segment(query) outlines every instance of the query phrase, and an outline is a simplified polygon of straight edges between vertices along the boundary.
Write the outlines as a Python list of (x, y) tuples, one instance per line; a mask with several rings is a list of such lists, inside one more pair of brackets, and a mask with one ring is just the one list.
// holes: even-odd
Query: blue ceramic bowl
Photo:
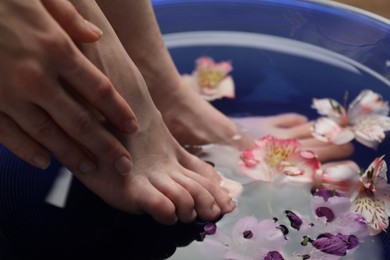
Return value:
[[(330, 1), (278, 0), (223, 0), (219, 1), (193, 0), (153, 0), (155, 11), (167, 45), (178, 68), (181, 73), (190, 73), (194, 68), (194, 61), (201, 56), (209, 56), (217, 60), (230, 60), (234, 68), (232, 75), (236, 85), (236, 99), (221, 99), (211, 104), (229, 116), (262, 115), (269, 115), (286, 112), (296, 112), (306, 115), (310, 118), (317, 118), (318, 114), (310, 106), (313, 97), (320, 98), (331, 97), (342, 102), (346, 91), (351, 99), (364, 89), (371, 89), (381, 94), (385, 100), (390, 100), (390, 21), (384, 18), (362, 10)], [(376, 152), (356, 144), (356, 152), (352, 159), (358, 162), (360, 166), (365, 167), (377, 156), (388, 153), (390, 142), (383, 142)], [(381, 237), (384, 245), (381, 252), (374, 252), (378, 259), (390, 259), (390, 247), (386, 246), (390, 240), (384, 233)]]
[[(342, 99), (346, 90), (352, 98), (367, 87), (382, 94), (385, 99), (390, 100), (390, 39), (389, 35), (390, 21), (363, 11), (328, 1), (266, 0), (225, 0), (221, 1), (189, 0), (153, 0), (155, 11), (167, 44), (175, 62), (182, 73), (192, 72), (196, 58), (206, 55), (218, 60), (231, 60), (234, 67), (232, 74), (237, 86), (237, 97), (233, 100), (225, 99), (213, 102), (214, 106), (228, 115), (234, 116), (253, 115), (267, 115), (291, 111), (301, 113), (313, 118), (318, 115), (309, 107), (313, 97), (331, 97)], [(89, 259), (159, 259), (171, 256), (176, 259), (191, 259), (184, 246), (193, 241), (202, 229), (202, 223), (180, 224), (170, 227), (159, 225), (147, 217), (127, 215), (110, 208), (74, 178), (66, 209), (59, 209), (43, 202), (61, 166), (56, 161), (45, 171), (38, 170), (21, 161), (4, 148), (0, 146), (0, 259)], [(358, 146), (354, 157), (364, 168), (376, 156), (389, 152), (390, 144), (386, 142), (368, 156), (366, 148)], [(379, 258), (390, 259), (389, 238), (384, 234), (381, 238), (384, 246), (377, 252), (372, 253)], [(174, 253), (178, 246), (184, 247), (180, 252)]]

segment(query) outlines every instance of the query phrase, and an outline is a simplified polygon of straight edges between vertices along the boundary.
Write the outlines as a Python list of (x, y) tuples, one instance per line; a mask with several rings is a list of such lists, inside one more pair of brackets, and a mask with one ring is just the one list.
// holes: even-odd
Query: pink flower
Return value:
[(362, 215), (367, 222), (370, 235), (376, 235), (382, 231), (386, 231), (389, 224), (390, 208), (390, 186), (387, 182), (387, 165), (382, 156), (374, 160), (360, 178), (362, 185), (358, 197), (353, 200), (353, 211)]
[(299, 142), (295, 139), (280, 139), (267, 135), (256, 141), (253, 149), (245, 149), (241, 155), (242, 168), (241, 168), (242, 172), (248, 176), (256, 180), (271, 181), (278, 177), (282, 176), (283, 181), (292, 181), (311, 182), (315, 173), (319, 168), (320, 164), (315, 153), (311, 151), (303, 150)]
[(212, 59), (208, 57), (202, 57), (196, 60), (196, 68), (191, 75), (182, 75), (182, 78), (186, 84), (193, 88), (197, 92), (208, 101), (219, 99), (224, 97), (231, 98), (235, 98), (234, 87), (234, 83), (232, 77), (228, 75), (232, 70), (232, 66), (230, 62), (224, 61), (217, 63)]
[(388, 117), (389, 109), (388, 103), (384, 101), (380, 95), (370, 90), (364, 90), (353, 100), (347, 110), (346, 105), (342, 106), (334, 99), (313, 99), (312, 107), (317, 110), (319, 114), (325, 116), (318, 119), (315, 123), (312, 129), (313, 136), (320, 141), (331, 142), (337, 144), (343, 144), (355, 139), (359, 142), (371, 148), (376, 148), (381, 141), (385, 138), (385, 132), (390, 130), (390, 118)]

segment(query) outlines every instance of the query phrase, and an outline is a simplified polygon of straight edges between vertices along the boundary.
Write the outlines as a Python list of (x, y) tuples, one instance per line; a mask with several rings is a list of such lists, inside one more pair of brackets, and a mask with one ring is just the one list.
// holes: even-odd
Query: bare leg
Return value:
[[(214, 108), (191, 89), (184, 85), (165, 45), (153, 12), (150, 1), (131, 1), (121, 0), (109, 1), (97, 0), (99, 4), (117, 33), (125, 48), (140, 70), (146, 81), (155, 104), (161, 112), (168, 127), (176, 139), (182, 144), (192, 144), (225, 143), (232, 144), (240, 148), (251, 147), (250, 137), (235, 141), (231, 138), (237, 134), (242, 134), (236, 124)], [(251, 130), (252, 136), (257, 137), (268, 133), (280, 138), (300, 138), (306, 149), (311, 149), (318, 153), (320, 159), (324, 161), (345, 158), (353, 152), (353, 146), (349, 144), (343, 145), (340, 149), (337, 145), (325, 144), (314, 139), (309, 132), (309, 126), (305, 117), (295, 114), (286, 114), (282, 116), (250, 118), (239, 120), (233, 120), (237, 123), (245, 123), (252, 120), (253, 126)]]
[(132, 107), (139, 120), (139, 130), (131, 136), (120, 136), (121, 140), (128, 149), (133, 159), (134, 167), (127, 176), (119, 176), (110, 172), (106, 165), (99, 165), (98, 174), (77, 176), (88, 187), (111, 205), (131, 213), (149, 213), (158, 221), (169, 224), (179, 220), (186, 222), (193, 220), (196, 215), (207, 220), (211, 220), (226, 212), (233, 210), (235, 206), (228, 194), (219, 184), (219, 177), (212, 167), (185, 151), (170, 134), (163, 121), (160, 113), (154, 105), (144, 81), (137, 68), (129, 57), (107, 21), (94, 1), (88, 0), (74, 1), (75, 6), (85, 17), (99, 26), (104, 32), (100, 41), (95, 44), (83, 45), (82, 50), (92, 62), (102, 70), (114, 84), (117, 90)]

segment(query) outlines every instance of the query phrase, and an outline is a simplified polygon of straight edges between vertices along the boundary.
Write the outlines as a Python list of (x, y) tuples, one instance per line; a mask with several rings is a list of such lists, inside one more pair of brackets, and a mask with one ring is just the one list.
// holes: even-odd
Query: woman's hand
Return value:
[(91, 174), (95, 169), (97, 160), (108, 163), (119, 173), (126, 174), (132, 167), (131, 156), (115, 137), (100, 124), (90, 111), (96, 110), (101, 114), (113, 125), (129, 135), (137, 130), (136, 118), (131, 109), (114, 88), (108, 78), (93, 65), (79, 50), (72, 39), (77, 42), (90, 42), (98, 40), (101, 35), (100, 29), (83, 19), (67, 0), (1, 0), (0, 6), (0, 142), (18, 156), (35, 166), (44, 169), (50, 164), (49, 151), (70, 170)]

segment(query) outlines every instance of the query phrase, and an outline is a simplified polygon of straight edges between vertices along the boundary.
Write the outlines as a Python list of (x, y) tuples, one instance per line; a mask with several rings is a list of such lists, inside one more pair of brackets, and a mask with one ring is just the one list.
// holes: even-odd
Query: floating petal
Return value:
[(332, 119), (338, 123), (345, 117), (346, 113), (345, 109), (335, 100), (326, 98), (327, 99), (315, 99), (314, 97), (312, 104), (312, 108), (316, 109), (319, 114), (325, 116), (326, 116)]
[(344, 144), (349, 142), (355, 138), (354, 133), (348, 128), (344, 128), (340, 126), (333, 120), (329, 118), (323, 117), (324, 118), (319, 118), (314, 124), (312, 129), (312, 133), (314, 137), (318, 140), (325, 142), (331, 142), (335, 144)]
[(370, 90), (363, 90), (351, 103), (348, 110), (348, 114), (352, 122), (354, 118), (369, 115), (380, 115), (387, 116), (389, 113), (389, 109), (388, 102), (384, 101), (382, 97), (378, 94)]
[(376, 148), (380, 142), (381, 143), (385, 137), (385, 133), (390, 127), (390, 118), (379, 116), (368, 116), (366, 117), (361, 117), (354, 122), (353, 129), (357, 141), (367, 146), (372, 148)]

